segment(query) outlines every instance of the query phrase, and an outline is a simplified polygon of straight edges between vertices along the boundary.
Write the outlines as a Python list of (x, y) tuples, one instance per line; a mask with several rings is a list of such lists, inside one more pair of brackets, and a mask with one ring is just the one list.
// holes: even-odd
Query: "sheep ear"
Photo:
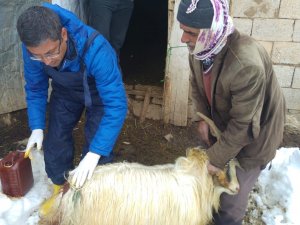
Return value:
[(180, 157), (176, 159), (175, 167), (178, 167), (182, 168), (190, 166), (189, 160), (185, 157)]

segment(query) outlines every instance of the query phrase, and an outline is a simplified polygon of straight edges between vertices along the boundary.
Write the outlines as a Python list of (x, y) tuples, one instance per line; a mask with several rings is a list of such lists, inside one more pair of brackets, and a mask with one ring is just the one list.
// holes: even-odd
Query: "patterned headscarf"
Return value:
[[(220, 52), (225, 45), (227, 41), (227, 37), (234, 31), (234, 28), (232, 19), (229, 15), (229, 6), (227, 0), (210, 0), (213, 6), (214, 14), (212, 24), (210, 29), (200, 29), (200, 33), (199, 33), (195, 47), (192, 51), (191, 49), (190, 52), (196, 59), (201, 60), (212, 61), (214, 56)], [(192, 1), (186, 12), (188, 14), (193, 12), (197, 8), (197, 4), (199, 0), (192, 0)]]

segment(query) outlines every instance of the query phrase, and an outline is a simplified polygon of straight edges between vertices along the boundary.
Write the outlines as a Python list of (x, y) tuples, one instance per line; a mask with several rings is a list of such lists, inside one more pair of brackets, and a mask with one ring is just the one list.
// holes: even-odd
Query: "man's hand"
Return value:
[(43, 130), (41, 129), (34, 129), (32, 132), (30, 137), (29, 138), (26, 148), (24, 156), (24, 158), (27, 158), (29, 155), (29, 158), (32, 158), (30, 153), (32, 148), (33, 148), (36, 143), (36, 145), (38, 150), (41, 150), (44, 134), (43, 136)]
[(213, 164), (208, 163), (207, 168), (210, 175), (214, 175), (221, 171), (221, 169), (212, 165)]
[(211, 143), (209, 137), (209, 125), (204, 121), (200, 121), (198, 125), (198, 129), (197, 130), (201, 140), (204, 141), (204, 142), (209, 148), (211, 145)]
[(72, 178), (71, 185), (76, 186), (74, 187), (78, 188), (82, 187), (86, 180), (87, 179), (89, 180), (92, 176), (95, 169), (101, 156), (97, 154), (89, 151), (79, 164), (77, 168), (70, 172), (70, 175), (74, 176)]

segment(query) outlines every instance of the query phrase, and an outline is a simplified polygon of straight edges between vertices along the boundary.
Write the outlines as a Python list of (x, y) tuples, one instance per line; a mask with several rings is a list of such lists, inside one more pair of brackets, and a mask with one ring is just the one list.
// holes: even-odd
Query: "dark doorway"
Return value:
[(168, 0), (134, 0), (134, 9), (123, 48), (121, 49), (120, 60), (125, 84), (134, 84), (161, 85), (163, 84), (165, 65), (167, 46), (168, 22)]

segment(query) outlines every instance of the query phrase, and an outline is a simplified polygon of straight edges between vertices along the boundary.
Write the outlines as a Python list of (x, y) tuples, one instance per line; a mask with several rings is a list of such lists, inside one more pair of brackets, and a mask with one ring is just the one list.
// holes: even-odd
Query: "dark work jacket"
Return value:
[(208, 148), (207, 152), (211, 163), (219, 168), (223, 168), (226, 163), (232, 158), (237, 157), (242, 167), (247, 170), (259, 166), (265, 166), (268, 162), (274, 158), (277, 149), (282, 141), (285, 117), (285, 102), (284, 97), (273, 70), (271, 60), (264, 48), (253, 39), (248, 36), (240, 34), (237, 30), (229, 36), (226, 44), (219, 54), (216, 56), (212, 70), (211, 95), (212, 105), (209, 106), (205, 93), (202, 79), (203, 73), (201, 61), (197, 60), (192, 56), (189, 57), (191, 72), (192, 99), (196, 110), (201, 112), (213, 119), (216, 125), (222, 132), (221, 139)]

